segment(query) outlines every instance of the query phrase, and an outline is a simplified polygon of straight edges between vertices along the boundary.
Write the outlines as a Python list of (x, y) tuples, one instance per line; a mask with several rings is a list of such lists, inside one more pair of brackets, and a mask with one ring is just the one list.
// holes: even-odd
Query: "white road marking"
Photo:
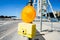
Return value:
[(1, 25), (0, 26), (6, 25), (7, 24), (15, 22), (13, 21), (9, 22), (6, 22)]
[(0, 40), (12, 33), (17, 29), (17, 27), (13, 29), (13, 32), (12, 30), (8, 33), (5, 35), (1, 37), (0, 36)]

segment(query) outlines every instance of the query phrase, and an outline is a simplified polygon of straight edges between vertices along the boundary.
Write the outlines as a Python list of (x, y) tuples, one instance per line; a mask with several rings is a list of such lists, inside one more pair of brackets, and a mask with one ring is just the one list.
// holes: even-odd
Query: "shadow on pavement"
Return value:
[(39, 31), (36, 30), (36, 36), (31, 40), (45, 40), (45, 39), (42, 35), (44, 34), (40, 34)]

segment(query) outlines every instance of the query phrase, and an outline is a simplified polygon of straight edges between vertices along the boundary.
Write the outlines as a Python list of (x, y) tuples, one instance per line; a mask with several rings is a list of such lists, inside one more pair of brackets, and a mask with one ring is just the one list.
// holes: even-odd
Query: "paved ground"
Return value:
[[(17, 30), (18, 24), (20, 21), (6, 21), (8, 22), (4, 21), (6, 22), (1, 23), (3, 22), (0, 22), (2, 25), (0, 27), (0, 40), (28, 40), (28, 38), (26, 37), (21, 36), (17, 34)], [(52, 23), (47, 22), (43, 22), (43, 23), (42, 27), (43, 25), (42, 29), (43, 27), (43, 32), (41, 32), (39, 33), (40, 28), (39, 30), (40, 27), (40, 23), (38, 22), (33, 22), (36, 24), (37, 30), (36, 37), (31, 40), (39, 40), (37, 39), (42, 40), (60, 40), (60, 31), (55, 31), (58, 30), (59, 30), (60, 26), (59, 24), (60, 24), (59, 22), (57, 22), (53, 23), (53, 26), (52, 27), (56, 27), (52, 29), (56, 30), (52, 32), (46, 30), (51, 30), (51, 27), (50, 28), (51, 24)], [(4, 25), (2, 24), (7, 23)]]

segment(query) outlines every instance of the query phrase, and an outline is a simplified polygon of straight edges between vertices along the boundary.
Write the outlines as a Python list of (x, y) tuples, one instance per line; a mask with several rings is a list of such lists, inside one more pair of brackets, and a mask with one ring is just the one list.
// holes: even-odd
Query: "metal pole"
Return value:
[[(40, 7), (40, 0), (37, 0), (37, 13), (39, 17), (40, 15), (40, 11), (39, 13)], [(40, 30), (41, 32), (41, 29)]]
[(33, 0), (29, 0), (30, 5), (33, 6), (32, 1)]
[(42, 0), (40, 0), (40, 30), (42, 33)]
[(33, 3), (33, 8), (35, 6), (36, 2), (36, 0), (34, 0)]
[[(55, 13), (54, 15), (54, 11), (51, 4), (49, 0), (48, 0), (48, 4), (49, 4), (51, 9), (53, 13), (55, 18), (56, 18)], [(50, 18), (51, 26), (51, 33), (53, 30), (53, 22), (51, 22), (51, 18)], [(50, 17), (50, 15), (48, 16)]]
[(55, 13), (49, 0), (48, 0), (48, 4), (49, 4), (52, 11), (54, 15), (55, 19), (56, 17), (56, 15), (54, 13)]

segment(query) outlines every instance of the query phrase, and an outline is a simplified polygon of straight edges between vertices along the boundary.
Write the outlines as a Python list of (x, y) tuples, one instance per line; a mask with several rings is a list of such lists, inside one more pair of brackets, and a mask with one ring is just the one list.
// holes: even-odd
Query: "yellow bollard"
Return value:
[(29, 38), (33, 38), (35, 36), (36, 32), (36, 24), (28, 23), (19, 23), (18, 26), (18, 34), (24, 36), (28, 37)]

